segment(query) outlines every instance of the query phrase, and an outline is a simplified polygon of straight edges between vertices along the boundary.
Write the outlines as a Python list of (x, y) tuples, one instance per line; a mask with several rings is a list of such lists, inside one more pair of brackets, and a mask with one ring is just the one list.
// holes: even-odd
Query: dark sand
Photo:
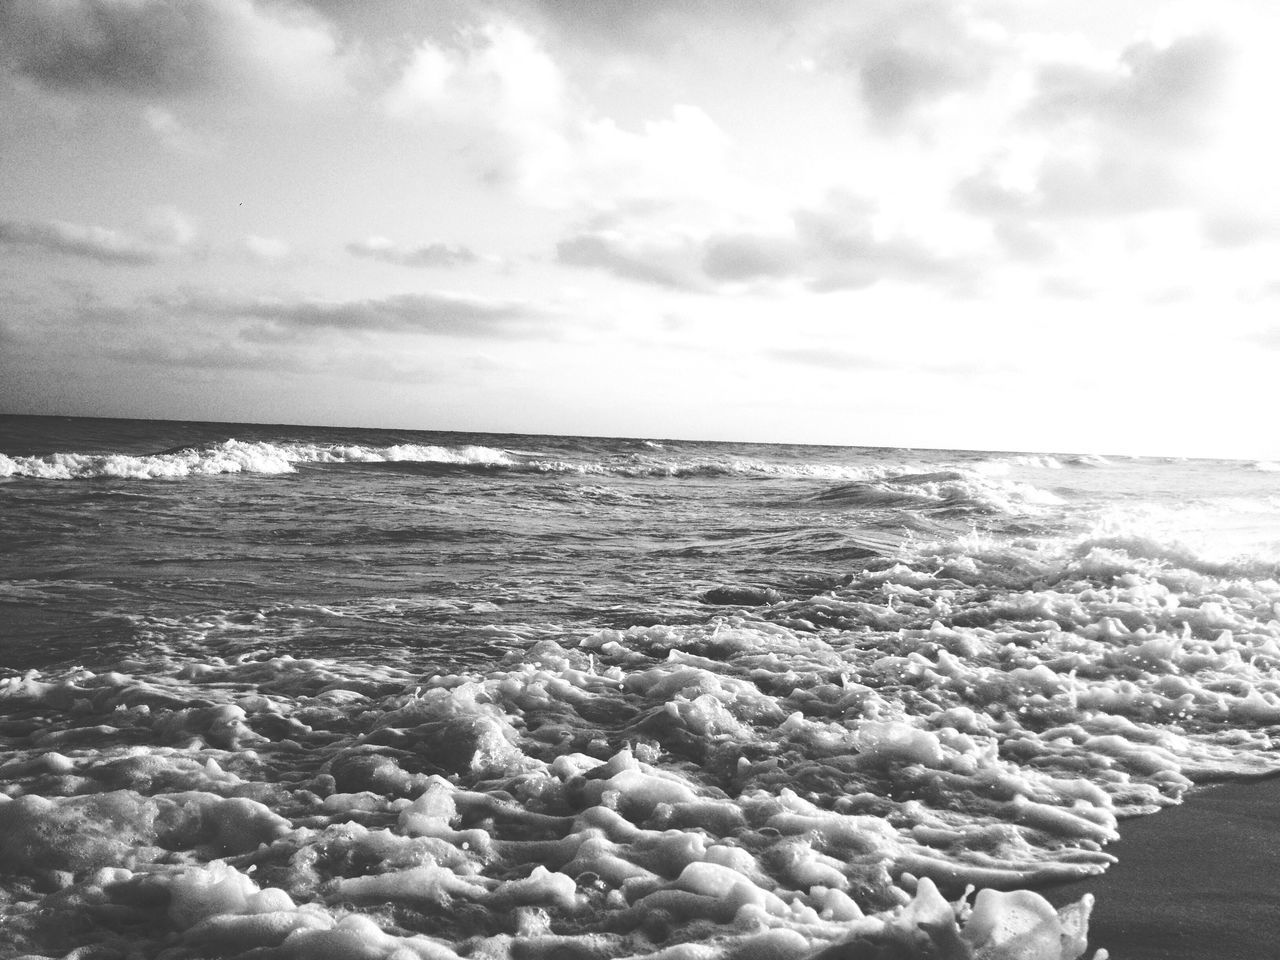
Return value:
[(1089, 892), (1097, 898), (1090, 925), (1090, 950), (1106, 948), (1114, 960), (1276, 960), (1280, 957), (1280, 778), (1260, 781), (1224, 783), (1194, 791), (1181, 806), (1120, 823), (1121, 840), (1107, 848), (1120, 859), (1102, 876), (1041, 891), (1058, 907)]

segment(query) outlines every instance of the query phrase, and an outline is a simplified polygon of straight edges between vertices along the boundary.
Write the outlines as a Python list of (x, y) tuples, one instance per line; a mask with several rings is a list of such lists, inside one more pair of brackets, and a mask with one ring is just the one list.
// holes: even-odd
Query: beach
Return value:
[(1280, 434), (1269, 424), (1280, 366), (1280, 138), (1275, 127), (1280, 16), (1267, 0), (1021, 3), (1004, 0), (0, 0), (0, 412), (0, 960), (1280, 960)]
[(573, 957), (714, 960), (880, 955), (1075, 960), (1104, 947), (1115, 957), (1265, 956), (1274, 925), (1268, 903), (1280, 702), (1280, 516), (1270, 464), (1030, 453), (703, 443), (662, 439), (522, 436), (239, 424), (0, 418), (0, 536), (11, 548), (0, 564), (0, 746), (1, 957), (461, 960)]
[(1275, 885), (1280, 863), (1280, 780), (1215, 783), (1193, 791), (1181, 806), (1169, 808), (1158, 814), (1121, 823), (1119, 840), (1108, 848), (1119, 860), (1101, 876), (1047, 891), (1051, 902), (1068, 903), (1087, 891), (1097, 897), (1090, 923), (1091, 946), (1107, 948), (1113, 957), (1137, 960), (1178, 960), (1210, 956), (1224, 960), (1251, 960), (1280, 954), (1280, 896)]

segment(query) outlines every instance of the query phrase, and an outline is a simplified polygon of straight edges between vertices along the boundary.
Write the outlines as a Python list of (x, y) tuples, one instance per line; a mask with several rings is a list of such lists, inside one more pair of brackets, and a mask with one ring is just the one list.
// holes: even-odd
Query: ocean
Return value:
[(917, 957), (1053, 960), (1104, 955), (1087, 931), (1092, 895), (1054, 907), (1046, 891), (1104, 874), (1127, 824), (1185, 802), (1206, 784), (1280, 772), (1280, 465), (1262, 462), (449, 433), (396, 430), (1, 416), (0, 434), (0, 957), (442, 960), (743, 960)]

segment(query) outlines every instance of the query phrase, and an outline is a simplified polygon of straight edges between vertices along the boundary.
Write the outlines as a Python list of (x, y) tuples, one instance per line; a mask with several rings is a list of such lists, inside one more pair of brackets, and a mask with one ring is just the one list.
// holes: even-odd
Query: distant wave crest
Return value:
[(447, 464), (491, 466), (511, 466), (515, 461), (502, 451), (486, 447), (470, 446), (453, 449), (439, 446), (397, 445), (382, 448), (357, 445), (277, 444), (229, 439), (218, 444), (167, 451), (151, 455), (58, 453), (49, 455), (11, 458), (0, 454), (0, 476), (58, 480), (106, 478), (150, 480), (239, 473), (262, 474), (287, 474), (295, 471), (295, 464), (324, 463), (431, 462)]
[(1046, 508), (1064, 503), (1056, 495), (1028, 484), (1014, 482), (974, 470), (947, 470), (927, 473), (900, 472), (896, 475), (885, 475), (874, 480), (841, 484), (815, 495), (815, 500), (854, 509), (869, 508), (923, 509), (957, 514), (980, 513), (1019, 516), (1038, 515)]
[(531, 450), (513, 451), (478, 445), (455, 446), (400, 444), (382, 447), (353, 444), (276, 443), (230, 439), (214, 444), (171, 449), (147, 455), (71, 453), (13, 457), (0, 454), (0, 477), (63, 480), (106, 478), (147, 480), (171, 479), (222, 474), (287, 474), (304, 464), (423, 464), (549, 474), (610, 475), (636, 478), (681, 478), (751, 476), (767, 478), (848, 481), (872, 479), (889, 472), (884, 468), (840, 464), (780, 463), (741, 457), (691, 457), (668, 454), (655, 444), (648, 453), (618, 458), (566, 459)]
[(279, 475), (293, 473), (302, 465), (402, 465), (402, 469), (423, 467), (648, 479), (751, 478), (785, 480), (808, 480), (847, 485), (890, 484), (877, 492), (867, 488), (829, 491), (823, 498), (886, 505), (892, 500), (901, 504), (970, 503), (994, 512), (1020, 513), (1027, 504), (1047, 505), (1060, 502), (1056, 497), (1034, 487), (1005, 480), (989, 463), (955, 472), (920, 473), (921, 467), (907, 463), (858, 464), (835, 462), (781, 461), (754, 457), (681, 455), (655, 446), (625, 456), (563, 456), (536, 450), (510, 450), (480, 445), (397, 444), (386, 446), (340, 443), (271, 442), (228, 439), (216, 443), (171, 449), (144, 455), (117, 453), (58, 453), (39, 456), (0, 457), (0, 478), (23, 478), (43, 480), (78, 480), (104, 478), (139, 480), (169, 480), (227, 474)]

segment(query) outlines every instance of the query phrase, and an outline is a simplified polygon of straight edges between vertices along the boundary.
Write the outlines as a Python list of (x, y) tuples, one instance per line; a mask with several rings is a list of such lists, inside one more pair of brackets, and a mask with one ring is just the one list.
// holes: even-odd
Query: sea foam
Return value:
[[(149, 930), (187, 957), (215, 941), (224, 956), (313, 956), (336, 950), (369, 957), (578, 955), (666, 957), (814, 956), (826, 951), (893, 950), (907, 956), (1078, 957), (1084, 950), (1088, 902), (1058, 912), (1024, 887), (1094, 875), (1108, 866), (1119, 819), (1178, 803), (1196, 781), (1280, 770), (1267, 728), (1280, 722), (1280, 584), (1183, 567), (1132, 544), (1084, 541), (1055, 552), (1006, 544), (959, 543), (876, 565), (828, 594), (768, 605), (763, 621), (730, 614), (707, 624), (608, 629), (561, 643), (541, 641), (482, 671), (417, 675), (407, 668), (276, 657), (208, 657), (198, 664), (162, 653), (107, 674), (81, 670), (10, 678), (0, 685), (0, 705), (39, 724), (6, 728), (8, 801), (0, 805), (8, 869), (62, 890), (39, 911), (15, 918), (16, 943), (39, 942), (51, 911), (168, 902)], [(973, 903), (961, 898), (967, 885), (983, 891)]]
[[(13, 549), (0, 597), (30, 669), (0, 676), (0, 957), (307, 960), (311, 957), (698, 960), (905, 958), (1053, 960), (1088, 956), (1089, 897), (1057, 910), (1042, 895), (1046, 885), (1100, 875), (1129, 819), (1193, 799), (1198, 784), (1280, 771), (1280, 577), (1266, 545), (1222, 553), (1226, 526), (1275, 513), (1267, 474), (1244, 464), (1083, 463), (969, 455), (613, 441), (315, 431), (300, 436), (264, 428), (246, 438), (156, 453), (9, 455), (0, 524)], [(217, 483), (41, 483), (48, 479), (195, 479), (216, 472)]]

